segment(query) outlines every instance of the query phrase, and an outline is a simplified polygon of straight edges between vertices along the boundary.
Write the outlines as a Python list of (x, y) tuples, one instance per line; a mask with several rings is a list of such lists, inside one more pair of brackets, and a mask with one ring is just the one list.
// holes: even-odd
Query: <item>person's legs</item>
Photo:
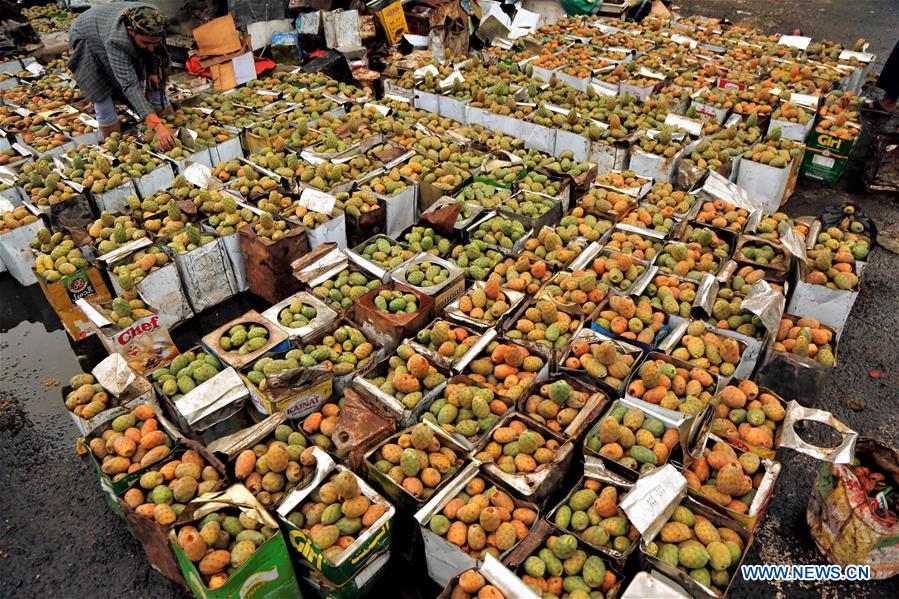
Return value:
[(173, 114), (173, 109), (167, 98), (166, 94), (158, 90), (148, 90), (146, 96), (153, 106), (157, 115), (161, 117), (167, 115)]
[(884, 91), (884, 96), (879, 105), (888, 112), (894, 112), (899, 98), (899, 41), (897, 41), (880, 74), (875, 85)]
[(96, 118), (101, 132), (105, 138), (109, 137), (112, 133), (120, 131), (120, 121), (115, 106), (113, 98), (110, 96), (101, 101), (93, 103)]

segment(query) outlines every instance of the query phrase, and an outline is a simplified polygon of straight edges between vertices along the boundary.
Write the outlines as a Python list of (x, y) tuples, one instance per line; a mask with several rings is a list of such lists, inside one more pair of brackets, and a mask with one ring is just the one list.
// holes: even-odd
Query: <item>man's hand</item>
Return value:
[(164, 151), (172, 149), (175, 145), (175, 139), (170, 129), (164, 124), (160, 122), (154, 126), (155, 139), (159, 147)]

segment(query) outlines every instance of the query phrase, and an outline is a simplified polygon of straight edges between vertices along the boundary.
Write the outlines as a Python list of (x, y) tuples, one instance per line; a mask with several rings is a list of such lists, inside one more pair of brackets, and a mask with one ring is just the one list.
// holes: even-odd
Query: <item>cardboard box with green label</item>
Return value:
[(830, 186), (835, 185), (842, 175), (848, 162), (850, 154), (856, 143), (857, 139), (844, 139), (814, 130), (809, 135), (806, 142), (807, 146), (800, 170), (800, 176), (806, 179), (817, 181)]

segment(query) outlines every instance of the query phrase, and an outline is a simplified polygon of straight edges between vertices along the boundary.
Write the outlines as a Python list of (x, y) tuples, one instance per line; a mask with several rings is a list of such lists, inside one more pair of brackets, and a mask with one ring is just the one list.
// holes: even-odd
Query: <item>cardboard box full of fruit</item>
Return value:
[(354, 320), (359, 323), (366, 335), (379, 339), (386, 348), (395, 348), (402, 339), (415, 334), (431, 319), (434, 309), (434, 298), (413, 287), (391, 281), (380, 286), (360, 297), (354, 307)]
[(152, 386), (148, 380), (132, 371), (120, 354), (113, 354), (102, 360), (90, 373), (81, 373), (70, 378), (67, 385), (62, 388), (62, 397), (76, 427), (81, 434), (86, 435), (110, 418), (109, 410), (120, 406), (131, 407), (145, 402), (157, 409)]
[(432, 495), (440, 491), (467, 462), (469, 450), (441, 428), (429, 422), (422, 421), (388, 438), (365, 454), (365, 468), (370, 480), (401, 510), (413, 513), (422, 507)]
[(437, 599), (452, 599), (464, 592), (463, 596), (476, 596), (480, 594), (498, 599), (535, 599), (539, 596), (490, 553), (485, 558), (479, 568), (467, 570), (452, 578), (448, 583)]
[(671, 577), (693, 597), (719, 598), (726, 595), (752, 542), (752, 537), (740, 523), (685, 496), (664, 524), (654, 522), (653, 533), (645, 536), (640, 546), (641, 558), (666, 575)]
[(710, 433), (701, 457), (697, 458), (684, 473), (687, 480), (689, 494), (708, 507), (723, 512), (740, 523), (752, 533), (760, 523), (774, 490), (774, 486), (781, 471), (781, 464), (771, 459), (761, 457), (755, 453), (736, 448)]
[(205, 352), (203, 346), (196, 346), (179, 355), (165, 367), (153, 372), (151, 376), (166, 412), (185, 433), (202, 442), (207, 443), (217, 438), (234, 432), (247, 426), (249, 422), (244, 408), (249, 398), (249, 392), (235, 369), (231, 367), (224, 367), (214, 355)]
[(357, 376), (353, 381), (353, 388), (362, 396), (391, 415), (402, 426), (410, 426), (419, 420), (419, 416), (427, 410), (433, 399), (441, 394), (452, 374), (449, 370), (432, 364), (420, 354), (415, 353), (411, 346), (403, 344), (398, 347), (395, 354), (380, 362), (363, 376)]
[(465, 288), (464, 270), (454, 264), (438, 257), (426, 253), (418, 256), (391, 272), (391, 278), (398, 283), (411, 286), (434, 298), (434, 307), (435, 313), (440, 313), (446, 305), (462, 294)]
[(376, 555), (388, 550), (391, 540), (395, 510), (394, 506), (363, 480), (346, 468), (337, 464), (321, 449), (313, 446), (311, 454), (315, 471), (311, 480), (307, 485), (293, 490), (285, 497), (277, 511), (278, 520), (286, 532), (291, 551), (296, 559), (309, 564), (324, 575), (327, 580), (336, 585), (341, 585), (355, 576), (367, 563), (365, 556)]
[(208, 348), (223, 362), (235, 368), (239, 369), (266, 353), (278, 351), (286, 351), (288, 347), (288, 335), (279, 327), (254, 310), (250, 310), (243, 315), (223, 325), (202, 338), (203, 345)]
[[(226, 489), (205, 495), (190, 503), (168, 538), (188, 585), (196, 596), (221, 599), (233, 596), (249, 585), (263, 594), (277, 596), (292, 596), (300, 594), (284, 533), (279, 529), (278, 522), (244, 485), (234, 485)], [(217, 529), (217, 537), (210, 548), (206, 540)]]
[(263, 312), (262, 316), (279, 325), (288, 335), (290, 339), (302, 342), (308, 337), (315, 335), (318, 330), (328, 326), (338, 318), (338, 314), (318, 298), (308, 292), (302, 291), (286, 298)]
[(525, 416), (512, 413), (505, 416), (475, 450), (474, 457), (483, 462), (483, 469), (507, 484), (522, 496), (541, 504), (562, 479), (573, 456), (574, 441)]
[(530, 533), (502, 562), (512, 569), (531, 589), (539, 592), (541, 587), (547, 587), (547, 594), (556, 591), (564, 593), (566, 588), (589, 592), (598, 592), (607, 597), (617, 597), (624, 577), (621, 572), (612, 568), (614, 564), (609, 557), (570, 533), (556, 527), (546, 520), (541, 520)]
[(643, 349), (623, 340), (616, 340), (591, 328), (583, 328), (573, 336), (571, 342), (561, 355), (560, 370), (573, 377), (599, 387), (607, 392), (613, 397), (620, 397), (624, 395), (627, 382), (632, 372), (643, 358)]
[(596, 417), (605, 410), (610, 400), (609, 396), (598, 388), (567, 374), (552, 374), (547, 380), (533, 382), (516, 403), (516, 407), (519, 412), (528, 416), (551, 430), (571, 439), (578, 439), (582, 438)]
[(156, 309), (163, 325), (172, 328), (194, 315), (183, 289), (176, 264), (159, 246), (154, 246), (148, 238), (141, 238), (128, 242), (96, 259), (101, 265), (105, 265), (114, 290), (119, 296), (136, 289), (139, 296)]
[(108, 352), (121, 354), (136, 373), (145, 375), (170, 362), (179, 352), (171, 338), (168, 328), (164, 326), (158, 313), (139, 299), (127, 300), (119, 296), (108, 304), (96, 304), (84, 298), (77, 300), (76, 304), (91, 322), (99, 339)]
[[(676, 451), (679, 456), (687, 455), (689, 459), (701, 452), (691, 446), (691, 431), (710, 419), (710, 412), (696, 417), (625, 397), (611, 404), (607, 413), (595, 423), (587, 435), (584, 447), (585, 455), (600, 457), (611, 471), (627, 478), (633, 478), (635, 473), (641, 473), (666, 463)], [(638, 434), (643, 444), (635, 442)]]
[(615, 474), (606, 469), (602, 461), (592, 456), (585, 456), (584, 474), (568, 493), (547, 516), (546, 520), (558, 528), (574, 535), (581, 541), (598, 552), (622, 570), (629, 557), (639, 546), (640, 534), (619, 506), (633, 486), (633, 481)]
[[(540, 515), (539, 506), (531, 501), (521, 499), (511, 488), (488, 473), (481, 473), (478, 463), (472, 462), (463, 468), (446, 487), (432, 497), (430, 501), (415, 514), (423, 537), (428, 574), (439, 585), (445, 585), (454, 577), (466, 570), (479, 567), (489, 555), (502, 560), (533, 528)], [(487, 540), (487, 528), (494, 529), (491, 538)], [(481, 514), (487, 526), (481, 525)]]

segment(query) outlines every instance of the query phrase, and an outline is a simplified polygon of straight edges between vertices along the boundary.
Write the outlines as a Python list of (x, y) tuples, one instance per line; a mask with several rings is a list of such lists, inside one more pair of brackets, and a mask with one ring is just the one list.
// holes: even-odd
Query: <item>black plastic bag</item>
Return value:
[(846, 202), (839, 206), (832, 206), (823, 210), (818, 217), (822, 224), (822, 231), (830, 227), (835, 227), (858, 234), (862, 234), (869, 238), (871, 249), (876, 244), (877, 230), (874, 221), (863, 213), (858, 205), (853, 202)]

